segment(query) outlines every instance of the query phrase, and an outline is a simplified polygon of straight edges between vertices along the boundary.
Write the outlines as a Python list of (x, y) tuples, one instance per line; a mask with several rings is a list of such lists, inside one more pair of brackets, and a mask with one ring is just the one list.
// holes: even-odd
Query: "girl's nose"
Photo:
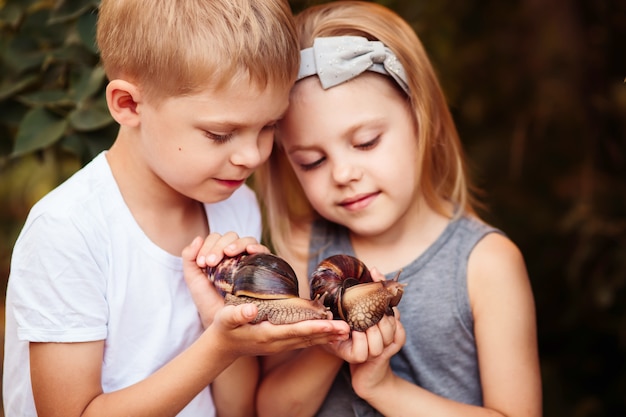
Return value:
[(353, 181), (356, 181), (362, 178), (363, 173), (361, 169), (356, 165), (349, 163), (343, 163), (335, 164), (332, 171), (333, 178), (335, 182), (341, 185), (347, 184)]

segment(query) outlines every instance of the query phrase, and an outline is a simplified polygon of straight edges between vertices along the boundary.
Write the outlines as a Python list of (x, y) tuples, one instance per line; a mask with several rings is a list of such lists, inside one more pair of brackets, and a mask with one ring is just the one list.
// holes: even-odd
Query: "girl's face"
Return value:
[(291, 164), (311, 204), (320, 215), (329, 220), (344, 225), (357, 235), (376, 236), (396, 229), (400, 231), (413, 219), (417, 209), (418, 176), (416, 128), (409, 105), (404, 95), (395, 88), (392, 81), (384, 76), (372, 73), (366, 73), (346, 83), (324, 90), (316, 77), (310, 77), (297, 83), (292, 92), (290, 106), (279, 127), (279, 137)]

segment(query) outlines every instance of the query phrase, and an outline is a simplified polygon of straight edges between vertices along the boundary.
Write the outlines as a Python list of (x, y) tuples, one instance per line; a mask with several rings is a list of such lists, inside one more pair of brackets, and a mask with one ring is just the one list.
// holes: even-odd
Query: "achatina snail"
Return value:
[(251, 254), (243, 253), (237, 256), (223, 259), (217, 266), (207, 268), (207, 275), (225, 299), (226, 304), (234, 304), (255, 303), (258, 308), (258, 313), (252, 323), (256, 323), (266, 320), (274, 324), (287, 324), (312, 319), (328, 319), (328, 310), (323, 303), (323, 297), (319, 297), (309, 300), (299, 297), (297, 277), (291, 266), (281, 258), (270, 254)]
[(325, 293), (324, 302), (331, 310), (334, 318), (342, 319), (347, 322), (352, 330), (363, 331), (376, 324), (386, 315), (393, 315), (392, 307), (397, 306), (403, 294), (405, 285), (398, 282), (400, 271), (393, 280), (373, 282), (369, 270), (361, 261), (354, 257), (347, 255), (334, 255), (322, 261), (310, 277), (311, 297), (314, 298)]
[(323, 260), (311, 276), (311, 301), (298, 296), (298, 282), (292, 267), (280, 257), (268, 254), (259, 254), (249, 255), (245, 253), (231, 258), (226, 258), (215, 267), (207, 268), (207, 274), (225, 298), (227, 304), (255, 303), (258, 307), (259, 311), (253, 323), (267, 320), (275, 324), (286, 324), (311, 319), (328, 319), (328, 308), (332, 312), (335, 319), (343, 319), (349, 324), (352, 330), (363, 331), (379, 322), (385, 314), (393, 315), (392, 308), (400, 302), (405, 284), (400, 284), (398, 280), (399, 274), (391, 281), (373, 282), (369, 271), (361, 261), (349, 255), (336, 255)]

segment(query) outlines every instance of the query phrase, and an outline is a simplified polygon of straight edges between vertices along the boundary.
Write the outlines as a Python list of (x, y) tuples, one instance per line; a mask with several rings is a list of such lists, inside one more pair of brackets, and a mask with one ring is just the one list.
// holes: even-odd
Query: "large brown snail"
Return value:
[(270, 254), (259, 254), (249, 255), (244, 253), (231, 258), (226, 258), (215, 267), (207, 268), (207, 275), (225, 298), (227, 304), (255, 303), (259, 311), (253, 323), (267, 320), (275, 324), (284, 324), (313, 319), (327, 319), (329, 308), (335, 319), (345, 320), (353, 330), (363, 331), (379, 322), (385, 314), (393, 314), (392, 307), (397, 305), (402, 297), (404, 284), (398, 283), (398, 275), (392, 281), (373, 282), (369, 272), (365, 265), (358, 259), (348, 255), (334, 255), (321, 262), (310, 278), (311, 288), (311, 301), (299, 297), (297, 278), (291, 266), (281, 258)]
[(400, 271), (393, 280), (373, 282), (369, 270), (361, 261), (354, 257), (347, 255), (334, 255), (322, 261), (310, 277), (311, 297), (314, 298), (325, 293), (324, 302), (332, 311), (334, 318), (342, 319), (347, 322), (352, 330), (364, 331), (376, 324), (386, 315), (393, 315), (392, 307), (398, 305), (403, 294), (405, 285), (398, 282)]
[(223, 259), (217, 266), (207, 268), (207, 274), (218, 290), (225, 298), (226, 304), (234, 304), (255, 303), (258, 308), (258, 313), (252, 323), (256, 323), (266, 320), (274, 324), (287, 324), (312, 319), (328, 319), (328, 310), (323, 303), (323, 297), (319, 297), (309, 300), (299, 297), (297, 277), (291, 266), (281, 258), (270, 254), (251, 254), (244, 253), (237, 256)]

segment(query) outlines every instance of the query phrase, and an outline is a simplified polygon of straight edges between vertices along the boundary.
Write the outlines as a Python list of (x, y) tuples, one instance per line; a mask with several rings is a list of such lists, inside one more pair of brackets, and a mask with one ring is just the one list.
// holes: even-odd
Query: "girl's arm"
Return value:
[(474, 317), (475, 332), (484, 403), (484, 407), (469, 406), (440, 397), (394, 375), (383, 355), (375, 360), (352, 366), (353, 386), (357, 394), (367, 401), (382, 414), (390, 417), (404, 415), (436, 417), (454, 415), (473, 416), (540, 417), (542, 413), (542, 398), (536, 332), (534, 302), (523, 259), (517, 247), (507, 238), (498, 234), (488, 234), (476, 247), (470, 256), (468, 268), (468, 289)]
[(258, 358), (253, 356), (239, 358), (216, 378), (211, 385), (211, 391), (216, 410), (217, 417), (253, 417), (256, 415), (255, 410), (255, 397), (258, 385), (259, 377), (259, 365)]
[[(396, 330), (396, 317), (386, 316), (376, 325), (363, 332), (352, 331), (350, 340), (337, 342), (331, 345), (317, 346), (295, 353), (278, 365), (272, 363), (277, 359), (272, 357), (264, 358), (264, 370), (257, 398), (257, 411), (260, 417), (268, 416), (277, 417), (283, 416), (302, 417), (313, 416), (320, 408), (339, 370), (345, 361), (352, 363), (362, 362), (382, 354), (386, 347), (393, 341)], [(334, 321), (342, 324), (348, 327), (344, 321)]]
[[(293, 355), (286, 361), (275, 366), (268, 372), (263, 374), (257, 396), (257, 412), (259, 417), (280, 417), (285, 416), (298, 417), (313, 416), (321, 405), (344, 361), (320, 347), (312, 347), (298, 352)], [(262, 358), (262, 361), (270, 361), (276, 358)]]

